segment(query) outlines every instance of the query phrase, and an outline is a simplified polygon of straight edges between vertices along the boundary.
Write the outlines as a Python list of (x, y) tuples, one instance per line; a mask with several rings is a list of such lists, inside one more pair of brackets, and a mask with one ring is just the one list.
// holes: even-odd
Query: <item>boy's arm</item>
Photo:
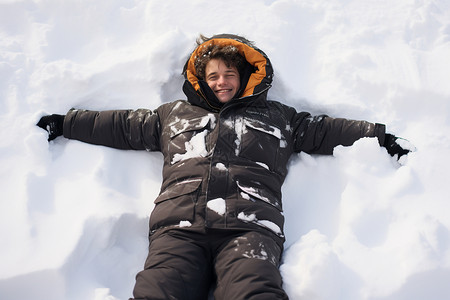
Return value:
[(49, 141), (62, 134), (67, 138), (74, 139), (93, 144), (106, 146), (121, 149), (145, 150), (156, 151), (160, 149), (159, 141), (160, 133), (160, 122), (158, 113), (147, 109), (129, 110), (92, 111), (71, 109), (65, 116), (61, 115), (43, 116), (37, 125), (49, 132)]
[(386, 134), (385, 124), (372, 123), (365, 121), (360, 121), (337, 118), (332, 118), (324, 115), (322, 116), (313, 117), (307, 113), (299, 113), (298, 116), (296, 129), (295, 148), (296, 151), (303, 151), (312, 154), (332, 154), (334, 147), (340, 145), (349, 146), (359, 139), (365, 137), (375, 137), (378, 139), (380, 146), (385, 147), (391, 156), (397, 155), (398, 158), (412, 151), (411, 147), (403, 147), (399, 141), (407, 141), (398, 138), (390, 134)]

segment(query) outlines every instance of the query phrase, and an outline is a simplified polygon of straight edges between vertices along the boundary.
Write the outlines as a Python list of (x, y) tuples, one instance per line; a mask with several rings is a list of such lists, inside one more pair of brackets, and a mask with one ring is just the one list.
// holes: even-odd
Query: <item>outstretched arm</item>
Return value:
[(93, 111), (72, 109), (65, 116), (61, 115), (51, 115), (42, 117), (37, 126), (41, 127), (49, 132), (49, 141), (61, 135), (67, 138), (74, 139), (93, 144), (106, 146), (121, 149), (145, 150), (154, 151), (159, 150), (160, 125), (158, 113), (147, 109), (129, 110)]
[(399, 158), (413, 150), (414, 147), (406, 147), (407, 143), (401, 143), (406, 140), (396, 137), (391, 134), (386, 134), (385, 125), (376, 123), (372, 123), (365, 121), (358, 121), (339, 118), (332, 118), (324, 115), (313, 117), (307, 113), (298, 113), (296, 123), (296, 136), (295, 145), (296, 151), (302, 151), (313, 154), (332, 154), (334, 147), (340, 145), (349, 146), (359, 139), (365, 137), (375, 137), (378, 139), (380, 146), (385, 147), (390, 155)]

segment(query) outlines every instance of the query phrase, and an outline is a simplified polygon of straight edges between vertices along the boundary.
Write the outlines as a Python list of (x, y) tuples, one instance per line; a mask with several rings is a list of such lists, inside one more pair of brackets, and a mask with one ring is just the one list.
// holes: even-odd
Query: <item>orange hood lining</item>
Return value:
[(191, 55), (188, 62), (186, 70), (186, 77), (193, 86), (196, 91), (199, 91), (200, 89), (194, 63), (195, 62), (195, 58), (199, 56), (200, 49), (201, 49), (210, 45), (234, 45), (238, 50), (239, 54), (243, 56), (250, 64), (256, 68), (255, 72), (251, 74), (246, 87), (241, 97), (253, 95), (255, 87), (259, 85), (266, 76), (266, 66), (267, 60), (262, 54), (250, 46), (232, 39), (222, 38), (218, 38), (216, 39), (212, 39), (203, 43), (197, 47)]

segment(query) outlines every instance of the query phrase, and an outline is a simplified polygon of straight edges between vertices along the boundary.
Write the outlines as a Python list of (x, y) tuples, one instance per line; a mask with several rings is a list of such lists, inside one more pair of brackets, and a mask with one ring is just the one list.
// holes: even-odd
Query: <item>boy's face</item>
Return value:
[(220, 59), (211, 59), (207, 64), (205, 70), (205, 80), (214, 93), (221, 103), (225, 103), (232, 99), (236, 94), (240, 87), (240, 76), (238, 70), (232, 66), (228, 67), (224, 61)]

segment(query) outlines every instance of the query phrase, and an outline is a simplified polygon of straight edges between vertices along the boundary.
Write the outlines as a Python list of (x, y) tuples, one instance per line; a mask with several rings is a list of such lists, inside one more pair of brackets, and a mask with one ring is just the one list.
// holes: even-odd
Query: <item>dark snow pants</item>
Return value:
[(214, 288), (214, 300), (232, 300), (247, 299), (257, 300), (289, 299), (282, 288), (282, 279), (278, 268), (282, 250), (272, 237), (258, 232), (250, 232), (223, 230), (210, 230), (206, 233), (202, 233), (179, 230), (171, 230), (150, 239), (149, 251), (144, 270), (137, 274), (135, 287), (133, 293), (136, 300), (148, 299), (206, 300), (212, 285)]

